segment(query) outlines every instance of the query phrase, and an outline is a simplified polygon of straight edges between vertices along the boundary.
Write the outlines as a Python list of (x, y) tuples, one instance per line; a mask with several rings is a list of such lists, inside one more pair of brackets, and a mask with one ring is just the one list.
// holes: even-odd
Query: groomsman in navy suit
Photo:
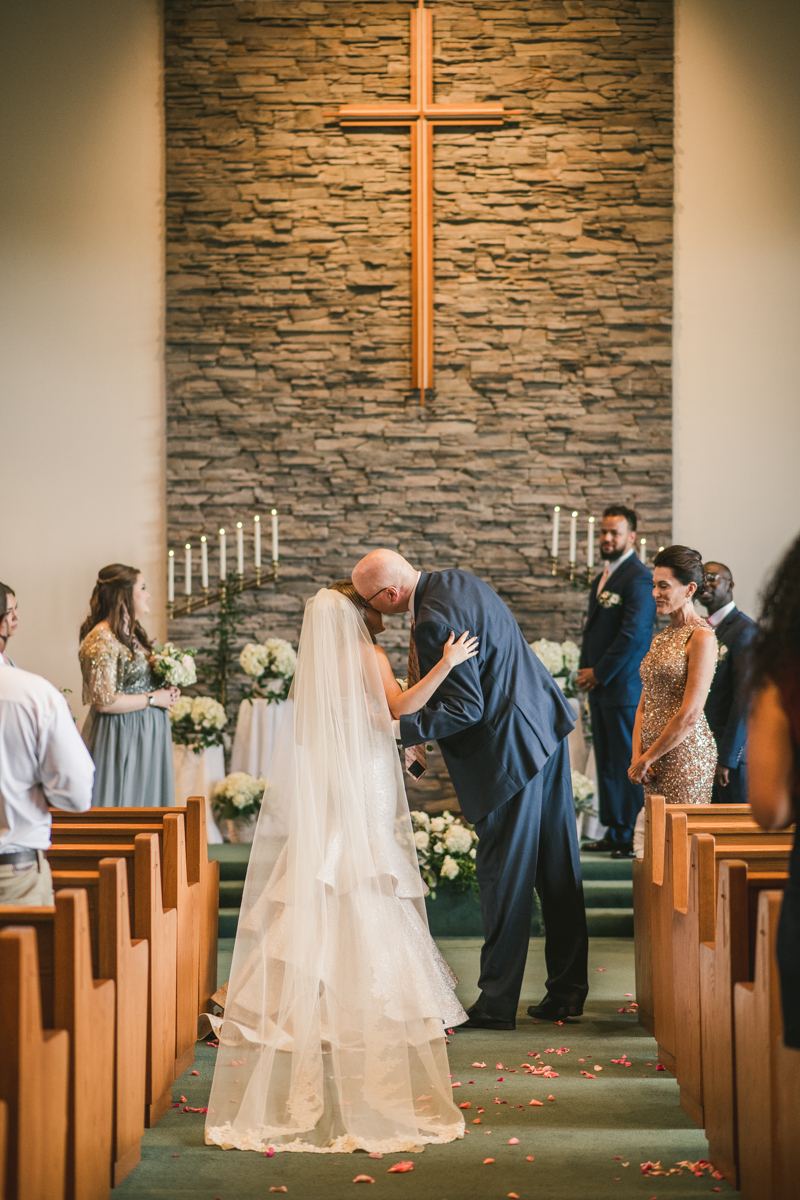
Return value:
[(604, 511), (600, 536), (600, 554), (605, 567), (592, 584), (578, 675), (578, 688), (588, 692), (598, 783), (600, 821), (607, 827), (603, 838), (582, 848), (591, 851), (610, 851), (614, 857), (632, 857), (635, 820), (644, 803), (643, 788), (630, 782), (627, 773), (631, 761), (633, 724), (641, 692), (640, 665), (651, 644), (656, 610), (652, 592), (652, 574), (639, 560), (635, 550), (637, 519), (635, 511), (623, 505), (611, 505)]
[(717, 744), (718, 757), (711, 803), (747, 803), (746, 748), (748, 699), (747, 689), (748, 675), (753, 647), (758, 635), (758, 627), (752, 619), (738, 609), (733, 598), (734, 582), (729, 568), (721, 563), (712, 561), (705, 564), (705, 586), (697, 596), (708, 612), (707, 620), (714, 630), (719, 644), (717, 667), (705, 706), (706, 716)]

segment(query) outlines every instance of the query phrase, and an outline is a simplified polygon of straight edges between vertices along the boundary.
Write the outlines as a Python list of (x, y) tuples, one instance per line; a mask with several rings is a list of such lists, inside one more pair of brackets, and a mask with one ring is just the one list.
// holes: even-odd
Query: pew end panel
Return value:
[(686, 906), (673, 909), (673, 961), (676, 966), (674, 982), (676, 1078), (679, 1084), (681, 1107), (700, 1129), (704, 1127), (703, 1086), (701, 1042), (700, 944), (713, 938), (715, 915), (715, 839), (711, 834), (692, 835)]
[(138, 834), (135, 841), (135, 936), (147, 940), (149, 949), (147, 1055), (145, 1126), (150, 1129), (171, 1106), (171, 1090), (175, 1077), (177, 920), (176, 909), (164, 911), (158, 838), (156, 834)]
[(164, 905), (166, 910), (176, 910), (177, 957), (176, 964), (176, 1023), (175, 1078), (193, 1065), (197, 1035), (197, 1015), (199, 943), (202, 912), (200, 883), (189, 884), (187, 876), (187, 862), (184, 818), (182, 814), (173, 814), (164, 818)]
[(211, 1011), (211, 998), (217, 989), (217, 975), (220, 865), (218, 860), (209, 860), (207, 850), (206, 797), (188, 797), (186, 807), (187, 870), (189, 885), (197, 883), (201, 886), (197, 1015)]

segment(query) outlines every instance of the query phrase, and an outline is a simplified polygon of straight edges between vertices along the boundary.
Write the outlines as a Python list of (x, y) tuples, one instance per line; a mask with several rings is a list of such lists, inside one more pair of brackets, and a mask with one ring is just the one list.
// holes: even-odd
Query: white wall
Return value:
[(0, 10), (0, 565), (0, 579), (17, 590), (21, 629), (7, 649), (19, 664), (73, 690), (72, 712), (80, 712), (80, 675), (77, 662), (78, 633), (99, 567), (116, 560), (142, 568), (154, 594), (148, 631), (164, 636), (165, 444), (163, 364), (163, 139), (161, 15), (158, 0), (6, 0)]
[(800, 529), (800, 72), (796, 55), (800, 40), (800, 6), (793, 0), (676, 0), (676, 255), (674, 429), (675, 539), (729, 564), (735, 575), (739, 605), (756, 616), (758, 591), (779, 554)]

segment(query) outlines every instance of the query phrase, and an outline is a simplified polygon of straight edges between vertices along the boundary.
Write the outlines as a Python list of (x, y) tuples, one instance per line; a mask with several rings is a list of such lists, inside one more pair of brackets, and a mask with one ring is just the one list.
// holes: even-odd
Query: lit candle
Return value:
[(244, 572), (244, 558), (243, 535), (243, 526), (241, 521), (236, 525), (237, 533), (237, 573), (242, 576)]
[(560, 506), (555, 506), (553, 512), (552, 548), (551, 553), (553, 558), (557, 558), (559, 545)]
[(168, 559), (168, 603), (174, 603), (174, 551), (170, 549)]
[(640, 559), (642, 563), (646, 563), (646, 538), (642, 537), (640, 540)]
[(593, 568), (594, 564), (594, 539), (595, 519), (593, 516), (588, 518), (588, 533), (587, 556), (587, 568)]
[(220, 564), (219, 571), (221, 580), (225, 581), (227, 574), (226, 547), (226, 540), (225, 529), (221, 528), (219, 532), (220, 546)]
[(260, 516), (255, 514), (254, 521), (254, 564), (256, 569), (260, 571), (261, 565), (261, 535)]
[(569, 547), (569, 563), (573, 565), (576, 561), (577, 537), (577, 519), (578, 513), (574, 509), (571, 514), (570, 536)]
[(272, 558), (273, 562), (277, 562), (279, 557), (278, 522), (277, 510), (273, 508), (271, 511), (272, 521)]
[(208, 572), (208, 555), (207, 540), (206, 536), (201, 536), (201, 581), (203, 589), (207, 590), (209, 585)]
[(190, 596), (192, 591), (192, 552), (190, 543), (185, 543), (185, 588), (184, 586), (185, 595)]

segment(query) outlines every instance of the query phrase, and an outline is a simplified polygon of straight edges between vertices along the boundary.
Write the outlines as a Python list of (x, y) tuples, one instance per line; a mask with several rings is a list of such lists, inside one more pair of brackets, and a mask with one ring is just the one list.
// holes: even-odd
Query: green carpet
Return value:
[[(401, 1197), (411, 1200), (500, 1200), (515, 1192), (522, 1200), (665, 1200), (708, 1195), (714, 1187), (730, 1197), (736, 1194), (725, 1182), (685, 1172), (667, 1177), (644, 1177), (639, 1164), (657, 1160), (668, 1169), (681, 1160), (697, 1160), (707, 1156), (706, 1139), (679, 1107), (677, 1084), (668, 1074), (655, 1071), (655, 1044), (638, 1025), (634, 1014), (617, 1010), (630, 1004), (624, 993), (633, 991), (633, 941), (603, 937), (592, 939), (590, 954), (590, 996), (583, 1019), (560, 1027), (528, 1019), (524, 1008), (543, 994), (543, 939), (532, 939), (517, 1030), (513, 1033), (458, 1032), (451, 1041), (450, 1056), (459, 1102), (470, 1102), (466, 1137), (460, 1142), (425, 1149), (421, 1155), (392, 1155), (376, 1161), (365, 1155), (279, 1154), (269, 1160), (260, 1154), (221, 1150), (203, 1145), (203, 1115), (172, 1110), (143, 1139), (142, 1162), (113, 1194), (127, 1200), (261, 1200), (271, 1187), (286, 1186), (294, 1200), (342, 1200), (366, 1193), (368, 1200)], [(480, 940), (461, 938), (439, 942), (460, 980), (459, 997), (467, 1005), (475, 999)], [(197, 1047), (196, 1076), (186, 1073), (175, 1086), (173, 1098), (201, 1108), (207, 1103), (216, 1051), (203, 1043)], [(519, 1067), (536, 1051), (560, 1076), (551, 1080), (523, 1075)], [(227, 978), (233, 941), (220, 943), (220, 982)], [(415, 1160), (412, 1173), (387, 1175), (387, 1167), (404, 1157)], [(357, 1173), (373, 1176), (375, 1185), (353, 1185)], [(629, 1068), (611, 1063), (625, 1054), (634, 1064)], [(569, 1047), (561, 1057), (545, 1050)], [(532, 1097), (544, 1102), (542, 1108), (528, 1105)], [(486, 1061), (485, 1070), (470, 1066), (474, 1061)], [(481, 1125), (471, 1124), (482, 1106)], [(583, 1078), (582, 1069), (597, 1077)]]

